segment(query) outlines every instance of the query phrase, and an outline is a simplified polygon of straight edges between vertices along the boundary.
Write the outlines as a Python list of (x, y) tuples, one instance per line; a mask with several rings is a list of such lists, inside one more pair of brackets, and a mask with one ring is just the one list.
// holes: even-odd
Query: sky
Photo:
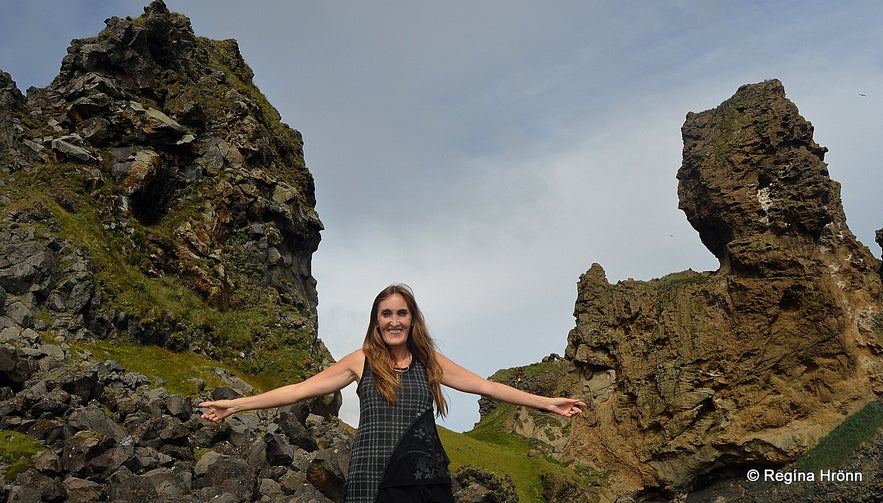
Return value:
[[(879, 257), (873, 231), (883, 227), (883, 140), (883, 1), (553, 1), (498, 0), (429, 2), (166, 0), (169, 9), (189, 16), (196, 35), (237, 41), (259, 87), (291, 127), (303, 133), (306, 162), (316, 181), (317, 210), (326, 228), (312, 264), (319, 291), (319, 335), (337, 360), (361, 346), (373, 297), (389, 283), (406, 283), (413, 288), (441, 353), (480, 375), (537, 362), (551, 353), (564, 354), (573, 319), (578, 277), (594, 263), (602, 265), (611, 283), (628, 279), (648, 280), (684, 270), (717, 270), (718, 264), (678, 208), (676, 173), (681, 163), (681, 128), (687, 113), (714, 108), (743, 85), (778, 77), (803, 116), (815, 125), (815, 142), (827, 147), (830, 176), (841, 183), (847, 222), (855, 235)], [(50, 84), (72, 39), (97, 36), (108, 17), (139, 17), (147, 0), (0, 0), (0, 69), (10, 74), (21, 90)], [(477, 397), (449, 390), (450, 415), (439, 423), (456, 431), (468, 431), (479, 418)], [(345, 390), (341, 418), (356, 426), (359, 407), (351, 386)]]

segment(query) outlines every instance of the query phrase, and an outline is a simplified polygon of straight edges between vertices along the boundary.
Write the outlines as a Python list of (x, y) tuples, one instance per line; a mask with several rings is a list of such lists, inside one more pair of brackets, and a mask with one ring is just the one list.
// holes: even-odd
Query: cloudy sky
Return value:
[[(391, 282), (405, 282), (413, 287), (442, 353), (481, 375), (534, 362), (551, 353), (564, 354), (580, 274), (597, 261), (611, 280), (650, 279), (686, 269), (715, 270), (718, 264), (678, 209), (675, 176), (681, 160), (680, 128), (687, 112), (714, 108), (744, 84), (779, 78), (789, 97), (815, 126), (815, 141), (826, 147), (831, 177), (840, 182), (848, 222), (854, 233), (879, 256), (873, 232), (883, 226), (883, 169), (883, 3), (876, 1), (538, 1), (508, 0), (417, 2), (401, 0), (316, 2), (300, 1), (166, 0), (170, 9), (188, 15), (197, 35), (218, 39), (236, 38), (259, 86), (289, 125), (304, 134), (306, 161), (316, 180), (319, 212), (326, 229), (313, 263), (319, 291), (320, 335), (337, 359), (360, 346), (373, 296)], [(71, 39), (96, 36), (109, 16), (139, 16), (147, 2), (114, 0), (1, 0), (0, 69), (10, 73), (21, 89), (46, 86), (55, 76)], [(460, 432), (478, 420), (476, 397), (451, 391), (452, 413), (442, 424)], [(357, 405), (349, 388), (342, 417), (356, 425)]]

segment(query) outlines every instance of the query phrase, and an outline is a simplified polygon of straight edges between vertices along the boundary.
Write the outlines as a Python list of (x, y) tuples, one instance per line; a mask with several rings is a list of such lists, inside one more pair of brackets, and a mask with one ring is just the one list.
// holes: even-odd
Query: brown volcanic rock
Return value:
[(680, 205), (708, 248), (721, 260), (717, 272), (686, 271), (651, 281), (623, 281), (611, 286), (598, 263), (581, 276), (575, 308), (576, 326), (569, 335), (566, 357), (583, 376), (558, 391), (588, 396), (591, 409), (572, 425), (568, 443), (557, 456), (612, 472), (608, 496), (637, 495), (668, 498), (687, 491), (700, 479), (757, 467), (789, 463), (804, 454), (839, 423), (883, 393), (883, 347), (875, 319), (881, 311), (880, 262), (849, 231), (839, 198), (839, 185), (829, 178), (824, 152), (812, 139), (812, 125), (801, 117), (777, 80), (741, 87), (735, 95), (714, 110), (688, 115), (683, 128), (684, 148), (683, 165), (678, 173)]
[(830, 180), (824, 158), (827, 149), (813, 142), (813, 126), (801, 117), (795, 105), (785, 98), (784, 88), (778, 80), (771, 80), (760, 84), (742, 86), (735, 95), (714, 110), (699, 114), (689, 113), (682, 129), (684, 143), (683, 164), (678, 173), (680, 207), (711, 252), (724, 261), (727, 256), (726, 245), (731, 241), (768, 232), (778, 235), (819, 237), (828, 223), (845, 224), (845, 219), (839, 200), (839, 186)]
[(824, 156), (827, 149), (813, 142), (811, 124), (800, 116), (796, 106), (786, 98), (783, 86), (777, 79), (741, 87), (734, 96), (715, 109), (699, 114), (689, 113), (682, 129), (684, 144), (682, 166), (678, 172), (679, 205), (705, 245), (721, 262), (721, 272), (744, 276), (804, 275), (813, 273), (819, 267), (833, 266), (842, 279), (864, 275), (876, 261), (865, 247), (858, 243), (847, 226), (840, 198), (840, 185), (830, 178)]

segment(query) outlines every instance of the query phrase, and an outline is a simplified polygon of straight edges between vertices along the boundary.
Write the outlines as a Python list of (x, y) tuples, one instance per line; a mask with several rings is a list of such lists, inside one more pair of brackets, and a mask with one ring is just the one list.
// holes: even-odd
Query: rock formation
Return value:
[(782, 466), (802, 456), (847, 417), (878, 399), (883, 391), (883, 313), (880, 261), (853, 236), (846, 224), (837, 183), (830, 179), (822, 148), (812, 140), (813, 127), (787, 98), (779, 80), (744, 86), (715, 110), (688, 114), (683, 129), (683, 163), (678, 173), (680, 206), (708, 249), (721, 261), (716, 272), (685, 271), (654, 280), (609, 283), (601, 266), (596, 263), (580, 277), (575, 312), (576, 326), (568, 336), (565, 367), (555, 380), (564, 384), (545, 390), (589, 397), (591, 409), (567, 431), (555, 427), (527, 428), (523, 417), (511, 428), (539, 439), (559, 438), (555, 456), (610, 472), (610, 486), (598, 498), (612, 500), (622, 495), (667, 499), (677, 497), (710, 480), (756, 468)]
[[(310, 270), (311, 256), (318, 246), (322, 226), (316, 213), (313, 180), (304, 163), (300, 133), (286, 126), (252, 83), (252, 73), (240, 55), (235, 41), (213, 41), (194, 36), (187, 17), (169, 12), (161, 1), (152, 3), (139, 20), (110, 18), (97, 38), (74, 40), (55, 80), (45, 89), (30, 89), (25, 99), (5, 72), (0, 75), (0, 141), (5, 179), (0, 191), (8, 222), (23, 212), (46, 216), (25, 224), (42, 230), (47, 224), (69, 246), (79, 248), (88, 263), (81, 273), (101, 276), (69, 288), (92, 296), (66, 305), (66, 294), (48, 289), (27, 299), (30, 308), (43, 307), (67, 315), (96, 337), (119, 337), (225, 357), (242, 352), (256, 370), (292, 331), (299, 333), (297, 344), (310, 355), (316, 369), (331, 360), (317, 336), (316, 289)], [(265, 326), (235, 340), (168, 308), (122, 299), (119, 291), (138, 288), (138, 282), (153, 281), (184, 287), (201, 303), (220, 312), (276, 308)]]
[[(317, 334), (316, 291), (309, 265), (322, 227), (316, 212), (312, 177), (305, 165), (300, 134), (287, 126), (256, 88), (234, 41), (214, 41), (196, 37), (187, 18), (170, 12), (157, 0), (137, 19), (110, 18), (98, 37), (73, 41), (58, 76), (48, 87), (21, 94), (8, 74), (0, 71), (0, 362), (0, 429), (30, 435), (48, 448), (32, 468), (0, 490), (2, 501), (91, 500), (91, 493), (114, 501), (128, 501), (127, 490), (162, 498), (192, 494), (195, 502), (228, 492), (245, 501), (264, 493), (262, 479), (272, 480), (279, 495), (300, 491), (309, 465), (322, 457), (316, 444), (306, 449), (288, 433), (307, 438), (308, 422), (325, 431), (318, 436), (345, 456), (347, 435), (322, 425), (337, 411), (334, 402), (313, 420), (277, 421), (275, 429), (257, 422), (215, 427), (194, 418), (193, 398), (169, 394), (142, 376), (92, 358), (81, 344), (95, 339), (157, 345), (220, 359), (244, 371), (285, 379), (314, 373), (332, 360)], [(194, 449), (217, 447), (220, 453), (202, 457), (194, 467)], [(282, 471), (270, 457), (301, 460)], [(284, 481), (300, 468), (299, 480)]]

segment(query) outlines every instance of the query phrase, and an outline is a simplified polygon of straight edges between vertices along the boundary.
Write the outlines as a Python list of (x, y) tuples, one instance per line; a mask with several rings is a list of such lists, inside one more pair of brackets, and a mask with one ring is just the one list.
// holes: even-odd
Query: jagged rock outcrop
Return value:
[(24, 108), (25, 98), (17, 87), (9, 74), (0, 70), (0, 163), (11, 163), (17, 150), (18, 138), (22, 128), (21, 124), (16, 115)]
[[(311, 256), (318, 246), (322, 225), (316, 213), (313, 179), (304, 162), (301, 134), (287, 126), (252, 83), (252, 74), (232, 40), (214, 41), (195, 36), (186, 17), (171, 12), (159, 1), (151, 3), (138, 20), (110, 18), (98, 37), (73, 41), (58, 75), (46, 89), (31, 88), (24, 98), (7, 73), (0, 74), (0, 143), (3, 147), (1, 198), (6, 214), (30, 230), (52, 227), (48, 233), (65, 238), (85, 262), (63, 287), (92, 295), (68, 305), (50, 291), (37, 292), (24, 303), (30, 308), (44, 307), (72, 318), (93, 337), (126, 339), (229, 358), (238, 355), (256, 373), (270, 371), (280, 346), (293, 345), (310, 354), (311, 372), (330, 362), (329, 354), (317, 337), (316, 288), (310, 269)], [(136, 290), (146, 281), (184, 286), (211, 310), (276, 310), (254, 334), (226, 337), (209, 324), (196, 322), (171, 307), (122, 299), (124, 290)], [(25, 222), (14, 215), (29, 212), (42, 214)]]
[(830, 179), (822, 148), (812, 140), (812, 126), (787, 98), (779, 80), (744, 86), (715, 110), (688, 114), (683, 128), (683, 164), (678, 172), (680, 206), (708, 249), (721, 261), (716, 272), (686, 271), (655, 280), (609, 283), (601, 266), (596, 263), (580, 278), (575, 308), (576, 326), (569, 334), (566, 358), (580, 379), (562, 379), (566, 387), (551, 390), (587, 397), (591, 408), (566, 431), (547, 426), (536, 438), (565, 434), (568, 438), (556, 456), (612, 473), (601, 500), (627, 496), (669, 499), (689, 492), (693, 487), (732, 473), (743, 479), (746, 469), (785, 465), (805, 454), (843, 420), (883, 395), (883, 313), (880, 262), (847, 228), (837, 183)]
[[(169, 11), (162, 1), (154, 1), (139, 19), (110, 18), (98, 37), (73, 41), (58, 76), (44, 89), (31, 88), (25, 97), (6, 72), (0, 72), (0, 344), (0, 429), (30, 436), (45, 447), (26, 471), (17, 474), (0, 462), (7, 479), (0, 491), (2, 501), (141, 500), (146, 496), (200, 502), (225, 492), (244, 502), (271, 493), (290, 496), (303, 488), (308, 466), (326, 447), (347, 456), (346, 430), (324, 426), (320, 435), (307, 433), (313, 423), (329, 422), (340, 404), (333, 399), (314, 403), (315, 419), (283, 420), (274, 427), (264, 419), (241, 430), (234, 442), (195, 416), (194, 397), (171, 396), (146, 378), (94, 359), (82, 344), (97, 340), (157, 345), (178, 351), (195, 351), (252, 373), (293, 380), (325, 367), (332, 359), (317, 335), (317, 295), (309, 264), (320, 238), (312, 177), (304, 164), (301, 135), (287, 126), (252, 83), (252, 74), (232, 40), (214, 41), (195, 36), (187, 18)], [(224, 455), (203, 457), (194, 462), (200, 448)], [(287, 471), (272, 469), (294, 455)], [(228, 473), (225, 484), (213, 482), (219, 472)], [(247, 454), (248, 470), (235, 465)]]
[(313, 179), (304, 164), (301, 135), (280, 122), (279, 116), (252, 84), (252, 73), (243, 60), (234, 41), (212, 41), (195, 37), (186, 17), (169, 12), (160, 1), (147, 6), (141, 23), (111, 17), (98, 38), (74, 41), (62, 63), (60, 73), (48, 88), (28, 92), (29, 114), (54, 128), (53, 138), (34, 138), (37, 159), (68, 159), (83, 164), (93, 186), (115, 185), (113, 193), (98, 193), (103, 219), (131, 233), (129, 219), (148, 227), (190, 206), (164, 240), (152, 235), (140, 246), (158, 273), (175, 273), (213, 304), (226, 309), (246, 302), (242, 288), (247, 285), (273, 286), (282, 301), (308, 313), (314, 322), (317, 299), (309, 265), (311, 255), (318, 245), (321, 224), (315, 212)]
[(500, 476), (472, 466), (463, 466), (458, 469), (454, 475), (455, 483), (454, 488), (456, 502), (461, 503), (518, 503), (519, 499), (517, 495), (511, 478), (508, 474)]

